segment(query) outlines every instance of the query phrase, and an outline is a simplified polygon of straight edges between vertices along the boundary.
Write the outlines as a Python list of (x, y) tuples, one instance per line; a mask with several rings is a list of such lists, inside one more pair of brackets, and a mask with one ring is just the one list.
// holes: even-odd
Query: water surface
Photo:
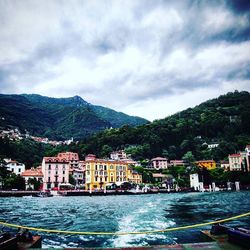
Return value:
[[(0, 220), (6, 222), (44, 228), (77, 231), (129, 232), (155, 230), (198, 223), (206, 222), (220, 218), (225, 218), (250, 211), (250, 191), (243, 192), (190, 193), (162, 194), (128, 196), (62, 197), (40, 198), (0, 198)], [(43, 234), (43, 247), (114, 247), (129, 246), (148, 245), (171, 244), (201, 241), (200, 232), (201, 228), (196, 228), (182, 231), (144, 235), (102, 236), (69, 235), (53, 234)], [(237, 225), (250, 226), (250, 217), (242, 219), (228, 223), (230, 225)], [(201, 229), (206, 229), (211, 227), (205, 227)], [(5, 231), (10, 229), (3, 228)]]

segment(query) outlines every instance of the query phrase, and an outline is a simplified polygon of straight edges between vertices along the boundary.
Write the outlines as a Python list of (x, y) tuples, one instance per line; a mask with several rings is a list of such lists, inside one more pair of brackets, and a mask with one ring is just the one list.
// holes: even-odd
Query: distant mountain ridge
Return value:
[(117, 128), (127, 125), (135, 126), (144, 124), (148, 122), (147, 120), (139, 117), (131, 116), (125, 114), (105, 107), (90, 104), (78, 96), (66, 98), (54, 98), (33, 94), (10, 95), (0, 94), (0, 127), (4, 128), (8, 126), (18, 127), (22, 131), (28, 130), (33, 135), (48, 137), (52, 139), (66, 139), (72, 137), (79, 139), (86, 137), (92, 134), (103, 130), (110, 127)]

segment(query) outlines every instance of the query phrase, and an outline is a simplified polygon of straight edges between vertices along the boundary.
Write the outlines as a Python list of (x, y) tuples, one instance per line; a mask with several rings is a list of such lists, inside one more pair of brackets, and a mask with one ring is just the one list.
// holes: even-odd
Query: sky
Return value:
[(108, 1), (104, 0), (94, 1), (81, 0), (77, 1), (72, 0), (60, 1), (51, 0), (29, 1), (0, 0), (0, 93), (9, 94), (34, 93), (54, 97), (68, 97), (78, 95), (90, 103), (107, 107), (132, 115), (143, 117), (149, 120), (159, 119), (196, 105), (202, 102), (236, 90), (250, 91), (250, 1), (221, 1), (206, 0), (200, 1), (122, 0)]

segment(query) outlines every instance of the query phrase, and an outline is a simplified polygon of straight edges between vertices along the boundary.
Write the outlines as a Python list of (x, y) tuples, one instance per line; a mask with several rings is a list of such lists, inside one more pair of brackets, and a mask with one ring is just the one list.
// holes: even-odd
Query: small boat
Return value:
[(227, 233), (230, 228), (230, 227), (223, 225), (219, 223), (218, 224), (214, 224), (211, 229), (210, 232), (212, 235), (220, 235), (227, 234)]
[(13, 235), (9, 233), (1, 233), (0, 236), (0, 249), (7, 250), (24, 249), (37, 248), (41, 248), (42, 246), (42, 237), (39, 235), (34, 235), (34, 236), (26, 229), (22, 229), (16, 234), (18, 235)]
[(17, 249), (17, 237), (13, 236), (9, 233), (1, 233), (0, 236), (0, 249), (10, 250), (13, 249)]
[(38, 197), (43, 198), (52, 197), (53, 195), (48, 192), (41, 192), (37, 194), (32, 195), (34, 196), (32, 197)]
[(227, 231), (228, 236), (228, 240), (229, 242), (237, 244), (248, 248), (250, 245), (250, 231), (249, 229), (241, 228), (232, 228)]

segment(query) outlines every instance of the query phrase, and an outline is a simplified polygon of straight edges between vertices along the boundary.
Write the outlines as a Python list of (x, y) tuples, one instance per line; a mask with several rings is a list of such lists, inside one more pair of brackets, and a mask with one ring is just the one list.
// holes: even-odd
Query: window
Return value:
[(48, 170), (51, 170), (51, 165), (49, 164), (48, 166)]
[(19, 168), (18, 170), (19, 174), (21, 172), (21, 168)]
[(57, 171), (58, 167), (58, 166), (57, 163), (55, 168)]
[(65, 174), (65, 171), (63, 169), (63, 174)]
[(50, 177), (48, 177), (48, 182), (50, 182)]
[(98, 181), (98, 177), (96, 175), (95, 179), (96, 183)]
[(114, 166), (112, 165), (110, 165), (110, 169), (113, 170), (114, 168)]
[(96, 166), (95, 164), (95, 170), (99, 169), (98, 168), (97, 164)]
[(107, 166), (105, 164), (104, 166), (104, 170), (107, 170)]
[(63, 177), (62, 180), (63, 184), (65, 181), (65, 177)]

